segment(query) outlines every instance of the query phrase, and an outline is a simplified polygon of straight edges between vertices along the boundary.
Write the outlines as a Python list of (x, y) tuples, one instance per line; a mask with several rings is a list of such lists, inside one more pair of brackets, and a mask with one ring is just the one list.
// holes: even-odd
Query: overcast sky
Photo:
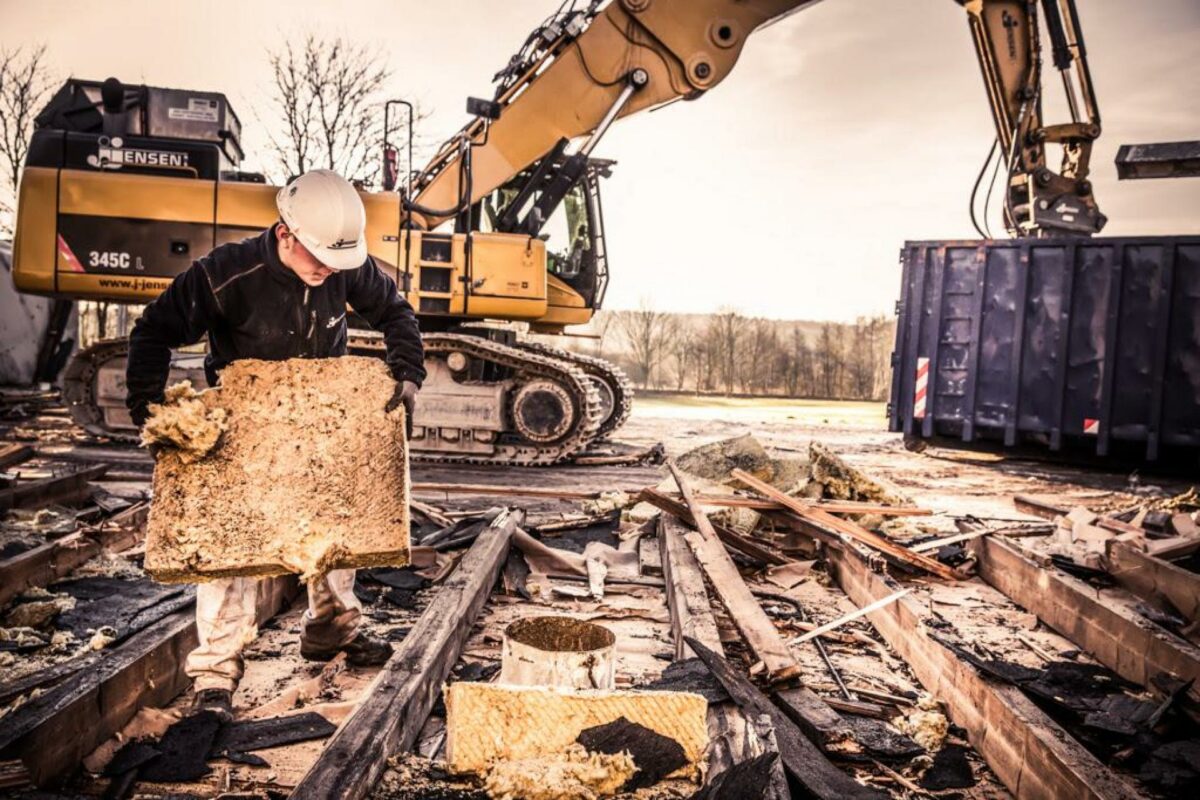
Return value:
[[(994, 135), (964, 13), (952, 0), (826, 0), (751, 37), (730, 78), (699, 100), (618, 122), (594, 154), (620, 162), (603, 191), (613, 276), (607, 306), (630, 309), (644, 300), (663, 310), (705, 312), (724, 306), (775, 318), (838, 319), (891, 311), (900, 283), (896, 256), (905, 238), (974, 238), (966, 208), (972, 183)], [(249, 150), (264, 143), (256, 113), (266, 113), (267, 54), (283, 37), (308, 32), (338, 34), (383, 48), (395, 73), (391, 95), (417, 99), (433, 113), (421, 133), (437, 142), (462, 125), (466, 95), (490, 96), (490, 76), (559, 0), (397, 0), (324, 2), (92, 0), (41, 2), (0, 0), (0, 48), (44, 42), (57, 75), (101, 79), (112, 74), (128, 82), (226, 92), (243, 120)], [(1112, 235), (1200, 233), (1200, 179), (1117, 183), (1113, 159), (1119, 144), (1200, 138), (1200, 2), (1196, 0), (1077, 0), (1105, 128), (1093, 156), (1095, 193)], [(1052, 95), (1059, 87), (1052, 73), (1044, 83)]]

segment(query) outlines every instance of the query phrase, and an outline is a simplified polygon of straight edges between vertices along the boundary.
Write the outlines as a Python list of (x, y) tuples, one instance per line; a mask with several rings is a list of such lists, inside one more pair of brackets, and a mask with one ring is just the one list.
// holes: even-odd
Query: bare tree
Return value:
[(33, 119), (47, 100), (53, 85), (45, 62), (46, 48), (42, 46), (0, 51), (0, 168), (3, 172), (0, 187), (0, 236), (11, 236), (13, 230), (17, 189), (27, 153), (33, 128)]
[(744, 330), (748, 321), (736, 309), (724, 308), (710, 318), (709, 329), (715, 349), (715, 365), (726, 394), (732, 394), (736, 386), (741, 358), (740, 346), (744, 338)]
[(643, 388), (647, 387), (655, 369), (665, 356), (672, 332), (675, 327), (675, 321), (672, 315), (652, 309), (648, 300), (643, 300), (638, 310), (617, 312), (616, 324), (627, 341), (630, 351), (630, 355), (635, 371), (635, 379), (639, 380)]
[[(284, 179), (315, 168), (332, 169), (350, 180), (369, 187), (379, 184), (382, 173), (382, 159), (384, 90), (392, 74), (379, 50), (338, 37), (324, 38), (310, 33), (299, 46), (290, 42), (268, 54), (273, 75), (271, 94), (279, 124), (269, 126), (269, 140)], [(390, 140), (399, 144), (409, 135), (407, 118), (403, 117), (392, 124)], [(400, 176), (413, 168), (406, 160), (406, 152), (400, 148)], [(416, 119), (426, 116), (418, 109)]]
[[(675, 362), (675, 385), (676, 391), (683, 392), (689, 370), (695, 368), (700, 352), (698, 337), (694, 326), (684, 319), (680, 319), (675, 327), (674, 334), (671, 338), (668, 349)], [(699, 369), (695, 369), (697, 376), (699, 382)]]
[(595, 336), (595, 347), (594, 356), (604, 358), (604, 349), (606, 341), (612, 332), (615, 319), (614, 313), (609, 311), (598, 311), (594, 316), (592, 322), (592, 326)]

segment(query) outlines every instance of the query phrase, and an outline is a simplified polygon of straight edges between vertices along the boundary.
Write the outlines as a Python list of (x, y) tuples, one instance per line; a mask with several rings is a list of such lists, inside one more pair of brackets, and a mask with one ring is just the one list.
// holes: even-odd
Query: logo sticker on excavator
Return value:
[(63, 236), (60, 233), (57, 237), (59, 255), (67, 271), (82, 273), (86, 272), (85, 268), (75, 255)]
[(189, 164), (188, 153), (134, 148), (125, 148), (123, 140), (119, 137), (99, 137), (98, 142), (98, 153), (87, 157), (87, 164), (102, 169), (119, 169), (123, 166), (161, 168), (186, 168)]

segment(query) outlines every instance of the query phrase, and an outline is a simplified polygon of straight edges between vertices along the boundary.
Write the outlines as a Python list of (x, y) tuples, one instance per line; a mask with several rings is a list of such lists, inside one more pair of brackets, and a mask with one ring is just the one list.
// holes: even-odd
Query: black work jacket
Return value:
[(279, 260), (274, 226), (253, 238), (220, 246), (175, 278), (171, 285), (147, 307), (131, 333), (127, 369), (127, 404), (137, 425), (143, 424), (149, 403), (161, 402), (169, 373), (172, 348), (195, 344), (208, 335), (208, 352), (204, 365), (210, 386), (217, 385), (219, 371), (235, 359), (272, 359), (340, 357), (347, 352), (346, 305), (384, 335), (387, 365), (396, 381), (408, 380), (420, 385), (424, 378), (423, 351), (417, 320), (410, 304), (398, 293), (396, 283), (379, 269), (371, 257), (358, 269), (334, 272), (320, 287), (309, 287)]

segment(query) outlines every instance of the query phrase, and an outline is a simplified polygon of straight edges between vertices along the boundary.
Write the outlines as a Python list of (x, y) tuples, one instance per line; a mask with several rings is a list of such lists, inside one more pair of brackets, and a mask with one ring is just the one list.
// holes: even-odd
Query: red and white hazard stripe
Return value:
[(914, 404), (914, 410), (913, 414), (915, 418), (924, 418), (926, 413), (929, 364), (929, 357), (918, 357), (917, 363)]
[(1084, 420), (1083, 433), (1090, 435), (1098, 435), (1100, 422), (1098, 419), (1086, 418)]

